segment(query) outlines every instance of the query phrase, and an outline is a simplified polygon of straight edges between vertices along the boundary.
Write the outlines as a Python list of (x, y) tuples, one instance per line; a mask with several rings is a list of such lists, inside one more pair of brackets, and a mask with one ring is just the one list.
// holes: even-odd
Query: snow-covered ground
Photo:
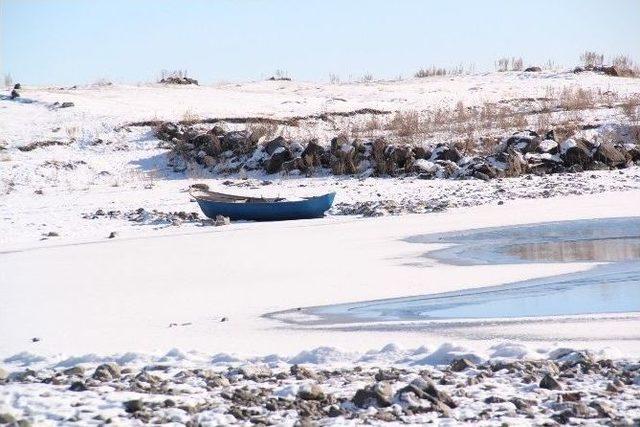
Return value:
[[(483, 324), (443, 332), (414, 325), (392, 331), (294, 327), (263, 315), (294, 308), (460, 290), (584, 270), (592, 263), (462, 266), (419, 262), (434, 245), (406, 243), (408, 237), (430, 233), (561, 220), (634, 216), (640, 214), (640, 172), (639, 168), (482, 181), (421, 180), (413, 177), (395, 178), (311, 177), (272, 175), (214, 176), (194, 170), (182, 175), (166, 171), (164, 154), (148, 127), (120, 128), (135, 120), (183, 120), (185, 113), (202, 117), (289, 117), (370, 108), (391, 111), (406, 109), (425, 110), (464, 101), (467, 106), (513, 98), (544, 97), (550, 87), (576, 86), (628, 95), (640, 92), (640, 79), (621, 79), (597, 74), (546, 73), (512, 73), (337, 85), (288, 82), (261, 82), (210, 87), (116, 86), (67, 89), (25, 87), (20, 94), (34, 103), (0, 100), (0, 141), (7, 147), (0, 152), (0, 365), (11, 372), (114, 360), (139, 366), (156, 361), (168, 352), (173, 366), (206, 365), (216, 353), (215, 362), (250, 360), (329, 364), (359, 362), (369, 350), (391, 344), (410, 349), (388, 357), (386, 351), (372, 362), (380, 366), (399, 365), (412, 353), (434, 365), (462, 355), (482, 360), (498, 357), (545, 358), (557, 347), (588, 349), (616, 359), (636, 358), (640, 352), (640, 317), (633, 313)], [(174, 226), (154, 212), (199, 211), (185, 190), (196, 181), (228, 192), (291, 196), (337, 191), (335, 213), (357, 202), (373, 202), (382, 211), (413, 211), (426, 213), (370, 218), (336, 215), (317, 220), (273, 223), (236, 223), (221, 227), (204, 226), (197, 220)], [(24, 408), (19, 396), (38, 396), (38, 385), (15, 385), (0, 397), (0, 413)], [(74, 141), (69, 145), (51, 146), (24, 152), (17, 147), (43, 140)], [(617, 113), (607, 110), (588, 112), (599, 122), (615, 122)], [(48, 108), (54, 102), (74, 101), (75, 107), (57, 109)], [(39, 414), (60, 411), (47, 403)], [(329, 136), (334, 130), (323, 124), (317, 130)], [(97, 210), (117, 212), (92, 219)]]

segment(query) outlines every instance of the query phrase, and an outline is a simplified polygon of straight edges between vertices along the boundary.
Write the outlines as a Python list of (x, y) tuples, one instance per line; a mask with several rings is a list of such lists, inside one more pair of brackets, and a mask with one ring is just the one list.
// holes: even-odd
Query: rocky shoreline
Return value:
[[(491, 425), (519, 422), (547, 425), (568, 424), (638, 425), (640, 421), (640, 362), (598, 358), (588, 352), (559, 349), (552, 352), (547, 359), (523, 360), (499, 358), (487, 361), (475, 360), (473, 356), (456, 358), (449, 365), (423, 366), (409, 364), (378, 366), (365, 363), (343, 368), (309, 364), (265, 363), (227, 363), (195, 368), (179, 362), (160, 362), (140, 367), (131, 367), (111, 362), (90, 367), (86, 365), (8, 372), (0, 371), (0, 394), (5, 402), (0, 418), (0, 423), (27, 426), (46, 420), (58, 425), (149, 424), (175, 423), (188, 426), (230, 424), (257, 425), (282, 425), (377, 424), (392, 422), (411, 425), (435, 422), (446, 422)], [(6, 403), (21, 402), (7, 412)]]
[(531, 130), (522, 130), (495, 142), (493, 146), (480, 149), (445, 143), (429, 144), (393, 143), (382, 137), (369, 140), (350, 139), (343, 135), (336, 136), (325, 146), (315, 138), (304, 142), (285, 139), (282, 135), (267, 141), (263, 132), (246, 130), (226, 131), (219, 125), (207, 128), (201, 126), (162, 122), (155, 127), (155, 134), (169, 149), (168, 164), (176, 172), (184, 172), (190, 165), (197, 164), (215, 173), (260, 170), (270, 174), (280, 173), (313, 175), (324, 170), (334, 175), (375, 176), (417, 176), (422, 179), (444, 178), (455, 179), (478, 179), (486, 181), (497, 178), (514, 177), (531, 174), (535, 175), (625, 168), (640, 163), (640, 148), (635, 127), (622, 125), (606, 138), (599, 134), (605, 131), (598, 126), (590, 139), (575, 132), (559, 137), (553, 129), (541, 135)]

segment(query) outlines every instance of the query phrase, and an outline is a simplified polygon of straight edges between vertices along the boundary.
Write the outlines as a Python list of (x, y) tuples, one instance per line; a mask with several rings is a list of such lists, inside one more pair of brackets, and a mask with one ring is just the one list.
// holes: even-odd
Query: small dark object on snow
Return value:
[(134, 399), (136, 400), (132, 400), (125, 402), (124, 403), (124, 407), (126, 412), (129, 413), (134, 413), (139, 411), (143, 409), (143, 402), (138, 399)]
[(80, 381), (74, 381), (69, 388), (70, 391), (81, 392), (81, 391), (85, 391), (88, 389), (84, 382)]
[(220, 321), (221, 322), (227, 322), (228, 320), (228, 318), (226, 317), (222, 317)]
[(450, 367), (453, 372), (460, 372), (466, 370), (466, 369), (475, 367), (475, 364), (469, 360), (464, 358), (460, 358), (453, 361)]
[(36, 342), (42, 341), (41, 340), (41, 339), (37, 337), (34, 337), (30, 340), (35, 343)]
[(21, 96), (20, 95), (17, 90), (13, 89), (11, 92), (10, 97), (12, 100), (17, 98)]
[(75, 104), (72, 102), (62, 102), (59, 107), (60, 108), (66, 108), (73, 107)]
[(17, 83), (15, 84), (13, 89), (17, 90), (20, 89), (21, 89), (21, 84), (19, 83)]
[(112, 239), (116, 237), (117, 235), (117, 233), (113, 231), (113, 232), (110, 233), (108, 237), (110, 239)]
[(545, 374), (545, 375), (542, 379), (539, 385), (542, 388), (550, 390), (557, 390), (562, 389), (562, 387), (559, 382), (550, 375), (549, 374)]
[(46, 237), (57, 237), (60, 235), (57, 232), (51, 231), (50, 232), (44, 233), (43, 236)]
[(542, 70), (541, 68), (536, 66), (531, 66), (533, 67), (529, 67), (524, 70), (526, 72), (541, 72)]

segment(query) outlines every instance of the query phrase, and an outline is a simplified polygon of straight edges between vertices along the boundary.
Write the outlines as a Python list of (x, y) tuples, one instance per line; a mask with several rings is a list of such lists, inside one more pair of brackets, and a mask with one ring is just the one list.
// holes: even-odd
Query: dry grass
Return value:
[(503, 57), (496, 60), (495, 64), (496, 70), (500, 72), (511, 71), (523, 71), (523, 59), (519, 57), (510, 57), (512, 58)]
[(257, 139), (262, 138), (269, 140), (274, 139), (278, 134), (279, 128), (277, 124), (273, 123), (266, 123), (248, 123), (246, 126), (246, 130)]
[(446, 69), (433, 66), (432, 66), (428, 68), (423, 68), (419, 70), (415, 73), (415, 77), (418, 78), (423, 78), (435, 76), (445, 76), (448, 74)]
[(585, 67), (602, 67), (604, 60), (604, 55), (593, 51), (586, 51), (580, 55), (580, 59)]
[(201, 120), (200, 116), (188, 108), (184, 113), (182, 117), (181, 123), (188, 125), (192, 125), (197, 123)]
[(420, 134), (422, 128), (420, 116), (416, 111), (408, 111), (406, 112), (397, 112), (387, 124), (386, 123), (385, 129), (402, 138), (412, 138)]
[(332, 84), (339, 84), (341, 81), (340, 77), (338, 75), (331, 73), (329, 75), (329, 82)]

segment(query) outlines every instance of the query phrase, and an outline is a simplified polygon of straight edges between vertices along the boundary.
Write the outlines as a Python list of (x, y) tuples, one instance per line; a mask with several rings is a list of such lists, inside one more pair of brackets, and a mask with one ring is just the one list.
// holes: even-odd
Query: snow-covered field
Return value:
[[(26, 369), (48, 372), (80, 365), (93, 369), (98, 363), (115, 361), (134, 370), (154, 364), (167, 364), (172, 373), (182, 369), (267, 364), (309, 363), (320, 369), (364, 363), (372, 367), (403, 367), (418, 366), (447, 364), (461, 355), (478, 362), (499, 358), (542, 359), (557, 357), (559, 347), (589, 350), (600, 357), (637, 361), (640, 350), (640, 316), (634, 313), (490, 323), (444, 331), (413, 324), (391, 330), (296, 327), (263, 315), (294, 308), (453, 291), (586, 270), (592, 263), (456, 266), (432, 262), (425, 266), (423, 255), (437, 245), (408, 243), (405, 238), (431, 233), (562, 220), (638, 216), (640, 212), (640, 168), (480, 181), (421, 180), (414, 177), (392, 178), (312, 177), (272, 175), (216, 176), (194, 170), (182, 175), (166, 170), (165, 150), (158, 147), (149, 127), (121, 127), (136, 120), (183, 120), (185, 113), (202, 117), (289, 117), (371, 108), (389, 111), (412, 109), (421, 111), (462, 102), (469, 105), (515, 98), (546, 96), (550, 88), (576, 86), (628, 95), (640, 92), (640, 79), (613, 78), (597, 74), (546, 73), (510, 73), (337, 85), (288, 82), (264, 82), (219, 85), (214, 87), (115, 86), (68, 89), (26, 87), (20, 94), (33, 102), (0, 101), (0, 182), (0, 367), (13, 373), (13, 380), (0, 387), (0, 411), (40, 423), (63, 424), (72, 416), (80, 424), (92, 422), (64, 408), (78, 398), (66, 391), (68, 384), (37, 384), (36, 376), (15, 377)], [(338, 191), (333, 214), (323, 219), (275, 223), (236, 223), (221, 227), (204, 226), (200, 221), (167, 219), (166, 213), (199, 211), (185, 190), (196, 181), (227, 192), (290, 196)], [(102, 405), (101, 417), (126, 416), (120, 402), (140, 396), (98, 387), (78, 395), (93, 412)], [(361, 201), (374, 203), (380, 211), (405, 214), (370, 218), (336, 214)], [(613, 405), (637, 418), (638, 373), (621, 402)], [(591, 121), (604, 123), (621, 121), (615, 110), (586, 111)], [(330, 134), (336, 130), (323, 123), (291, 131), (291, 135)], [(44, 139), (72, 143), (22, 151), (17, 148)], [(214, 424), (241, 420), (226, 413), (199, 420)], [(492, 387), (509, 395), (507, 375), (494, 379)], [(337, 394), (351, 393), (364, 384), (355, 382)], [(55, 102), (74, 102), (71, 108), (50, 109)], [(460, 421), (468, 419), (459, 412), (448, 415)], [(175, 421), (191, 419), (175, 412)], [(295, 416), (273, 421), (293, 423)], [(591, 387), (606, 387), (605, 381)]]

